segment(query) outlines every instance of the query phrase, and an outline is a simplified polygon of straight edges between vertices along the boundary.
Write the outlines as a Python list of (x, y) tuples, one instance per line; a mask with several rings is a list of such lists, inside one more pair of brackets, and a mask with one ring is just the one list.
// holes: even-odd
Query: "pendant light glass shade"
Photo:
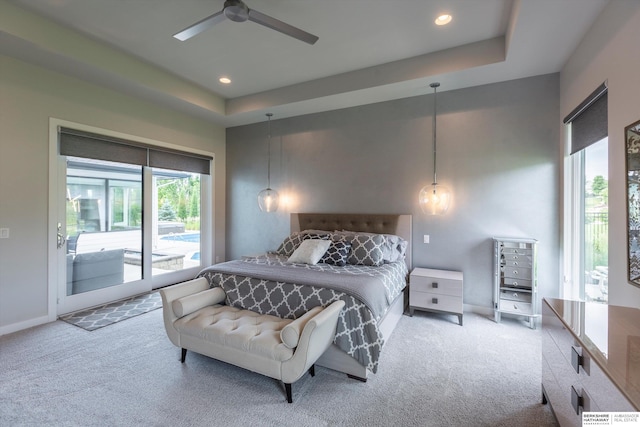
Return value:
[(419, 202), (423, 213), (430, 215), (443, 215), (448, 209), (451, 198), (451, 194), (449, 189), (439, 184), (435, 183), (421, 189), (419, 196)]
[(279, 202), (279, 197), (278, 193), (274, 190), (270, 188), (266, 188), (258, 194), (258, 203), (261, 211), (266, 212), (272, 212), (277, 211)]
[(422, 212), (429, 215), (441, 215), (447, 212), (452, 196), (449, 189), (437, 183), (436, 164), (436, 89), (441, 85), (438, 83), (433, 83), (430, 85), (434, 90), (433, 132), (433, 183), (422, 188), (419, 194), (419, 202)]
[(273, 114), (267, 112), (268, 122), (268, 183), (267, 188), (259, 192), (258, 197), (258, 202), (260, 210), (264, 212), (273, 212), (277, 211), (279, 202), (279, 197), (278, 192), (270, 188), (270, 168), (271, 138), (271, 134), (270, 121)]

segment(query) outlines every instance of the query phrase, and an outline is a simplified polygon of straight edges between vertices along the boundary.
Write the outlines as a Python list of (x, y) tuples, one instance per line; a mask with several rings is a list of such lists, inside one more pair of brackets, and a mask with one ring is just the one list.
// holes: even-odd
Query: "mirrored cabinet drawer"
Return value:
[(499, 309), (504, 312), (515, 314), (528, 315), (532, 314), (532, 304), (524, 302), (509, 300), (500, 300), (499, 305)]
[(520, 291), (516, 291), (509, 289), (504, 289), (500, 291), (500, 299), (503, 300), (519, 301), (524, 302), (531, 303), (532, 296), (531, 293)]

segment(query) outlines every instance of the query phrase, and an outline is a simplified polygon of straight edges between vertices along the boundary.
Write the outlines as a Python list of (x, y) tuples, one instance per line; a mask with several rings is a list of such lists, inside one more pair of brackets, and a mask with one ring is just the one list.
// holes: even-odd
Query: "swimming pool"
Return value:
[(171, 234), (164, 236), (160, 238), (161, 240), (178, 241), (193, 243), (200, 243), (200, 233), (182, 233), (180, 234)]

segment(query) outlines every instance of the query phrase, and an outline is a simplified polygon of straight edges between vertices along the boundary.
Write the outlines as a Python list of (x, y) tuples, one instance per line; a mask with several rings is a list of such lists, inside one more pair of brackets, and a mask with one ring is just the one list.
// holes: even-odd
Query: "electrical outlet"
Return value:
[(10, 234), (9, 231), (10, 231), (9, 228), (0, 228), (0, 238), (7, 239), (8, 239)]
[(424, 241), (422, 241), (426, 244), (430, 243), (430, 236), (428, 235), (424, 235)]

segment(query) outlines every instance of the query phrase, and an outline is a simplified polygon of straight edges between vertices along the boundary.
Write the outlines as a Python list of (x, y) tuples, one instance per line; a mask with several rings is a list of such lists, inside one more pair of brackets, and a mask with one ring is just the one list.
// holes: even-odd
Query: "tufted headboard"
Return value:
[(400, 236), (408, 242), (406, 257), (407, 268), (411, 271), (412, 265), (412, 216), (407, 214), (359, 214), (337, 213), (291, 213), (291, 233), (298, 231), (309, 229), (333, 231), (336, 230), (344, 230), (365, 232), (383, 234), (394, 234)]

